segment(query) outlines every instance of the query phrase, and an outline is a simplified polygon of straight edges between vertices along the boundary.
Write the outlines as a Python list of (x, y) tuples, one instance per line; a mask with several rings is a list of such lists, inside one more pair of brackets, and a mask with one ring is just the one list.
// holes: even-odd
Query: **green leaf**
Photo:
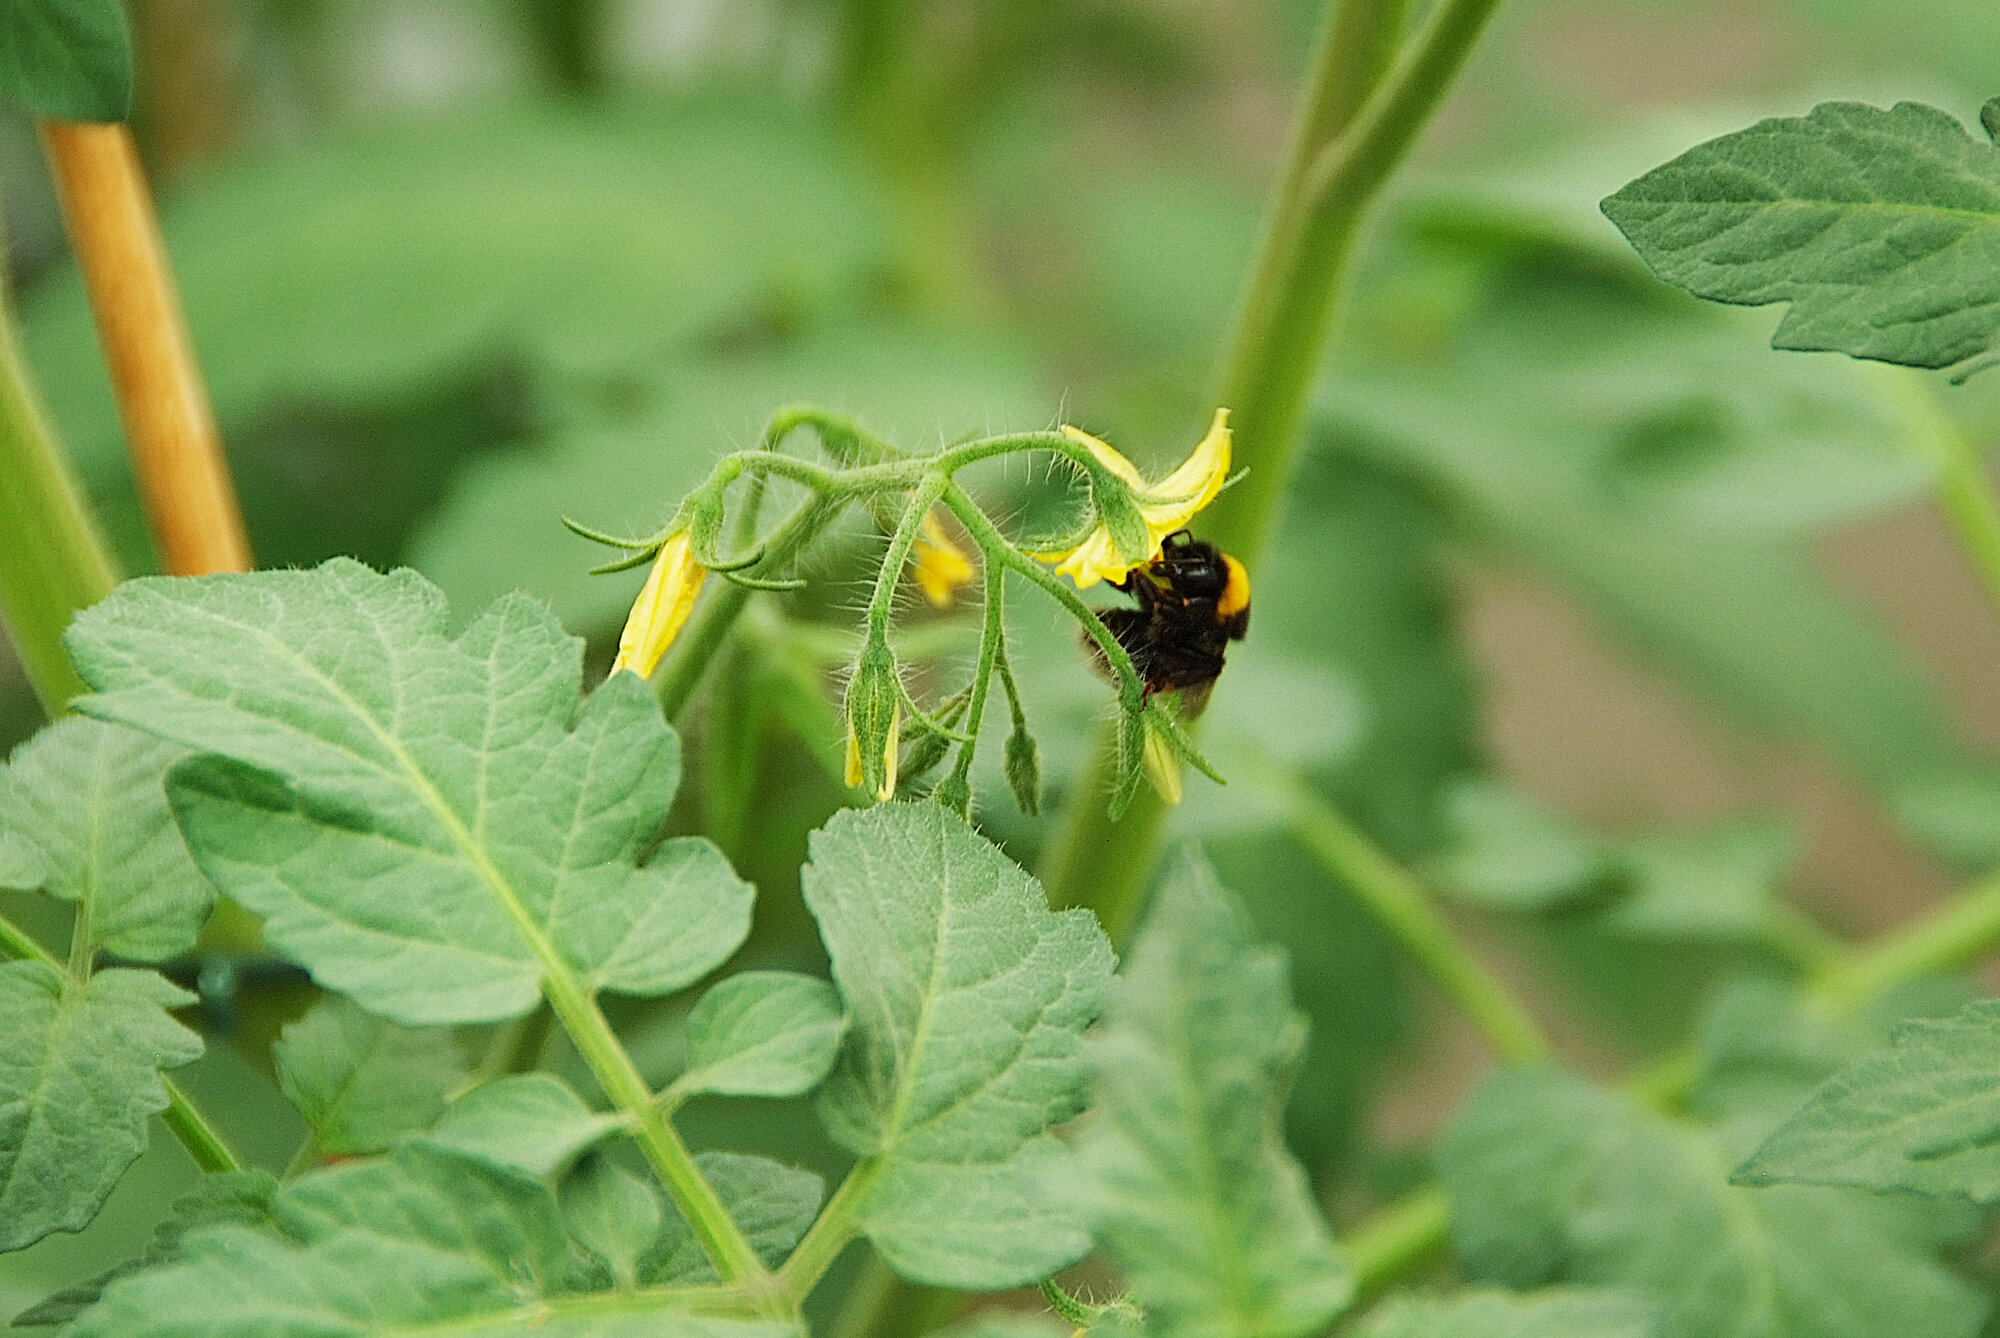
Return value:
[(147, 1145), (147, 1118), (169, 1104), (159, 1071), (191, 1062), (202, 1052), (201, 1040), (170, 1017), (165, 1009), (193, 1004), (195, 998), (151, 971), (110, 968), (78, 984), (38, 961), (15, 961), (0, 968), (0, 1116), (0, 1252), (22, 1248), (55, 1230), (75, 1231), (88, 1224), (129, 1165)]
[(1653, 835), (1619, 843), (1618, 852), (1621, 879), (1627, 890), (1604, 914), (1604, 924), (1618, 934), (1646, 938), (1745, 940), (1756, 937), (1766, 926), (1783, 875), (1797, 852), (1797, 839), (1784, 822), (1750, 819), (1690, 832)]
[(1305, 1034), (1305, 1020), (1293, 1009), (1283, 953), (1257, 943), (1248, 917), (1203, 860), (1189, 854), (1169, 873), (1134, 944), (1094, 1051), (1098, 1076), (1095, 1118), (1080, 1144), (1097, 1238), (1131, 1285), (1148, 1318), (1148, 1332), (1218, 1338), (1283, 1338), (1318, 1331), (1349, 1303), (1354, 1286), (1281, 1133), (1285, 1095)]
[(1396, 1297), (1389, 1300), (1357, 1331), (1357, 1338), (1653, 1338), (1658, 1312), (1638, 1298), (1614, 1292), (1552, 1290), (1528, 1295), (1473, 1291), (1446, 1297)]
[(1904, 101), (1887, 111), (1860, 103), (1825, 103), (1802, 118), (1775, 118), (1698, 146), (1605, 199), (1603, 210), (1660, 277), (1703, 298), (1745, 305), (1792, 302), (1772, 341), (1779, 349), (1830, 350), (1914, 367), (1944, 367), (1986, 351), (2000, 327), (2000, 149), (1976, 139), (1953, 117), (1929, 106)]
[(1083, 1108), (1088, 1074), (1079, 1039), (1101, 1006), (1113, 963), (1109, 945), (1088, 911), (1049, 912), (1041, 886), (959, 820), (931, 804), (893, 804), (838, 814), (811, 839), (811, 861), (801, 873), (805, 902), (819, 925), (851, 1023), (843, 1061), (819, 1099), (822, 1118), (834, 1140), (864, 1160), (856, 1220), (893, 1270), (914, 1281), (990, 1291), (1039, 1281), (1083, 1255), (1090, 1242), (1068, 1198), (1048, 1177), (1068, 1155), (1048, 1130)]
[(1496, 910), (1515, 912), (1550, 909), (1601, 892), (1610, 866), (1606, 845), (1523, 795), (1487, 779), (1467, 779), (1452, 786), (1444, 796), (1445, 821), (1452, 840), (1432, 864), (1436, 877), (1461, 900)]
[(0, 8), (0, 90), (35, 117), (104, 123), (124, 120), (129, 113), (134, 80), (131, 41), (123, 0), (10, 0)]
[(18, 749), (0, 779), (0, 820), (39, 854), (44, 873), (36, 882), (14, 882), (0, 867), (0, 885), (44, 888), (50, 895), (79, 905), (79, 928), (89, 944), (133, 960), (158, 961), (191, 949), (214, 901), (214, 889), (191, 860), (167, 803), (162, 776), (186, 751), (122, 726), (72, 718), (56, 722)]
[(688, 1065), (673, 1085), (675, 1092), (780, 1097), (801, 1095), (819, 1085), (833, 1066), (845, 1023), (838, 996), (828, 982), (790, 972), (748, 971), (732, 975), (709, 989), (686, 1018)]
[(585, 1150), (626, 1127), (622, 1117), (594, 1112), (563, 1081), (543, 1072), (500, 1077), (472, 1089), (450, 1105), (422, 1140), (543, 1180), (556, 1180)]
[(279, 1084), (285, 1095), (312, 1128), (319, 1152), (345, 1156), (383, 1151), (403, 1133), (428, 1127), (446, 1107), (446, 1094), (463, 1080), (469, 1068), (449, 1029), (406, 1029), (373, 1017), (348, 1000), (333, 996), (320, 1002), (306, 1016), (286, 1026), (273, 1050)]
[(1483, 1085), (1454, 1122), (1438, 1151), (1439, 1171), (1452, 1200), (1454, 1244), (1472, 1275), (1523, 1287), (1551, 1280), (1634, 1288), (1658, 1300), (1665, 1311), (1661, 1338), (1706, 1338), (1725, 1333), (1784, 1338), (1900, 1338), (1911, 1333), (1966, 1338), (1977, 1331), (1986, 1306), (1979, 1294), (1936, 1261), (1933, 1223), (1911, 1205), (1837, 1190), (1789, 1187), (1753, 1191), (1730, 1186), (1725, 1176), (1732, 1159), (1709, 1133), (1646, 1111), (1577, 1079), (1551, 1071), (1523, 1070), (1500, 1074)]
[(616, 1286), (629, 1289), (636, 1284), (640, 1258), (659, 1238), (663, 1217), (661, 1201), (654, 1189), (603, 1154), (591, 1154), (561, 1182), (558, 1198), (570, 1235), (602, 1262)]
[[(0, 887), (22, 890), (39, 888), (48, 876), (46, 866), (27, 833), (0, 826)], [(13, 821), (0, 806), (0, 821)]]
[(629, 1338), (666, 1333), (681, 1338), (775, 1338), (795, 1332), (788, 1326), (696, 1318), (680, 1312), (672, 1295), (629, 1297), (616, 1309), (596, 1298), (569, 1295), (570, 1249), (554, 1194), (535, 1180), (430, 1146), (411, 1143), (389, 1160), (353, 1163), (308, 1176), (282, 1189), (272, 1203), (276, 1231), (224, 1225), (189, 1234), (178, 1260), (114, 1281), (71, 1331), (79, 1338), (387, 1338), (448, 1328), (467, 1336), (529, 1332), (561, 1338)]
[(12, 1319), (15, 1326), (54, 1326), (69, 1323), (100, 1298), (105, 1287), (115, 1278), (176, 1259), (182, 1238), (198, 1228), (219, 1224), (266, 1225), (271, 1221), (270, 1203), (279, 1183), (268, 1171), (256, 1170), (212, 1174), (204, 1177), (193, 1189), (175, 1199), (141, 1255), (88, 1280), (62, 1290)]
[(1736, 1183), (1747, 1185), (1791, 1183), (1857, 1186), (1877, 1191), (1963, 1197), (1984, 1205), (2000, 1201), (2000, 1000), (1974, 1004), (1951, 1019), (1914, 1021), (1895, 1028), (1889, 1049), (1863, 1058), (1829, 1079), (1737, 1169)]
[[(1399, 356), (1390, 330), (1341, 359), (1318, 400), (1323, 444), (1400, 469), (1455, 510), (1464, 529), (1533, 560), (1565, 583), (1654, 665), (1679, 671), (1749, 722), (1821, 740), (1862, 778), (1886, 788), (1952, 760), (1958, 747), (1935, 688), (1885, 629), (1830, 587), (1796, 533), (1810, 525), (1766, 523), (1750, 513), (1786, 503), (1796, 486), (1734, 488), (1739, 516), (1690, 513), (1630, 484), (1629, 460), (1671, 424), (1703, 419), (1716, 439), (1702, 450), (1727, 457), (1777, 440), (1809, 452), (1832, 441), (1856, 459), (1918, 469), (1897, 488), (1868, 487), (1876, 505), (1922, 484), (1936, 426), (1911, 409), (1902, 379), (1840, 360), (1745, 358), (1740, 323), (1731, 315), (1606, 280), (1604, 261), (1516, 239), (1502, 252), (1455, 258), (1480, 276), (1448, 331), (1404, 332), (1422, 353)], [(1823, 460), (1808, 474), (1844, 473)]]
[(752, 892), (708, 841), (681, 837), (652, 846), (679, 779), (679, 747), (650, 691), (635, 675), (615, 675), (578, 710), (582, 648), (536, 603), (518, 596), (495, 602), (456, 639), (447, 637), (442, 595), (413, 572), (380, 574), (341, 559), (312, 570), (128, 582), (74, 623), (69, 644), (82, 676), (100, 691), (80, 706), (211, 753), (175, 767), (168, 792), (195, 858), (224, 891), (266, 919), (266, 941), (372, 1012), (409, 1025), (500, 1021), (528, 1010), (551, 972), (574, 976), (580, 987), (659, 995), (684, 987), (721, 963), (747, 934)]
[[(760, 1258), (771, 1268), (781, 1264), (812, 1224), (824, 1197), (824, 1181), (815, 1173), (756, 1156), (722, 1152), (698, 1153), (696, 1164)], [(667, 1203), (664, 1225), (656, 1242), (637, 1263), (639, 1279), (646, 1284), (682, 1286), (713, 1284), (720, 1280), (711, 1262), (676, 1209)]]

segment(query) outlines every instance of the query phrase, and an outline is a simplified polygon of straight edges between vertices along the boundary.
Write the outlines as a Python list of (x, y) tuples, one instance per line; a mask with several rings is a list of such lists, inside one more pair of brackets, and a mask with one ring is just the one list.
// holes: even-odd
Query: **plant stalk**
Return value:
[(87, 690), (72, 666), (60, 639), (75, 612), (106, 596), (118, 578), (111, 557), (66, 460), (38, 404), (5, 301), (0, 298), (0, 618), (36, 697), (51, 719), (64, 711), (69, 701)]
[(135, 147), (125, 125), (43, 121), (41, 135), (75, 253), (88, 292), (132, 454), (135, 471), (163, 566), (171, 575), (250, 570), (252, 556), (205, 387), (197, 367)]

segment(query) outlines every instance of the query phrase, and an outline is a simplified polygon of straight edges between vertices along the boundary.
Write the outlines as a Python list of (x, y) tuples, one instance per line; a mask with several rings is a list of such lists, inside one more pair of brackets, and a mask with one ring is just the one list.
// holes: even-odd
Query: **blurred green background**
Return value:
[[(261, 563), (302, 565), (339, 552), (425, 571), (462, 611), (514, 587), (543, 596), (603, 657), (641, 576), (586, 577), (600, 555), (556, 519), (644, 533), (722, 451), (750, 444), (772, 407), (801, 399), (852, 412), (912, 448), (971, 432), (1081, 423), (1153, 468), (1183, 456), (1208, 420), (1205, 386), (1253, 247), (1319, 4), (1287, 0), (139, 0), (137, 131)], [(1502, 15), (1359, 257), (1277, 549), (1255, 570), (1256, 617), (1207, 728), (1217, 752), (1293, 769), (1458, 896), (1467, 925), (1560, 1021), (1564, 1039), (1610, 1066), (1681, 1035), (1707, 981), (1772, 957), (1769, 904), (1781, 891), (1837, 932), (1879, 929), (2000, 854), (1999, 636), (1927, 499), (1938, 413), (1985, 445), (2000, 437), (2000, 372), (1958, 390), (1913, 374), (1764, 350), (1774, 314), (1706, 308), (1653, 283), (1594, 207), (1601, 196), (1702, 138), (1830, 97), (1927, 100), (1969, 120), (2000, 77), (2000, 7), (1969, 0), (1517, 0)], [(1399, 1186), (1481, 1056), (1337, 883), (1273, 828), (1253, 789), (1193, 782), (1175, 833), (1203, 839), (1292, 959), (1315, 1036), (1292, 1104), (1293, 1141), (1342, 1214)], [(677, 821), (712, 833), (763, 890), (751, 960), (811, 964), (818, 949), (795, 895), (805, 833), (842, 802), (833, 704), (872, 539), (864, 516), (814, 558), (812, 591), (758, 608), (690, 719), (690, 777)], [(0, 186), (20, 323), (46, 402), (132, 574), (153, 568), (106, 380), (29, 122), (0, 119)], [(268, 1039), (306, 992), (248, 982), (231, 1004), (226, 955), (209, 959), (211, 1050), (189, 1082), (251, 1156), (281, 1166), (299, 1130), (268, 1079)], [(171, 1144), (148, 1153), (92, 1229), (0, 1261), (0, 1317), (132, 1251), (192, 1171)], [(1106, 697), (1051, 609), (1017, 598), (1016, 652), (1056, 798)], [(804, 1109), (715, 1102), (690, 1112), (694, 1142), (831, 1158)], [(909, 648), (946, 664), (974, 638), (966, 614), (908, 610)], [(1030, 864), (1042, 836), (987, 775), (979, 809), (987, 830)], [(1017, 465), (976, 479), (997, 515), (1036, 515), (1050, 481)], [(19, 672), (0, 659), (0, 747), (41, 723)], [(642, 1055), (674, 1005), (629, 1016)], [(25, 898), (6, 905), (54, 937), (63, 926)]]

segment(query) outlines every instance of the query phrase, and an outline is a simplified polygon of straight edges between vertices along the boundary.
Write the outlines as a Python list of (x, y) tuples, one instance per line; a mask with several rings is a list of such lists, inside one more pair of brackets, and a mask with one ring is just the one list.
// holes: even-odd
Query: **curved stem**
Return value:
[[(967, 740), (959, 746), (950, 777), (957, 792), (964, 793), (969, 780), (992, 678), (999, 664), (1004, 643), (1004, 565), (989, 558), (985, 562), (982, 634), (979, 656), (971, 683), (964, 730)], [(1019, 719), (1019, 709), (1016, 705), (1015, 714)]]

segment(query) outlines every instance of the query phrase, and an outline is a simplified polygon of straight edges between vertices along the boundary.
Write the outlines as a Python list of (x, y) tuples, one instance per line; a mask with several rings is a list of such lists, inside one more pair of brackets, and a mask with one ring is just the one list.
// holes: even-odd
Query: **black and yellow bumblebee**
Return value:
[(1222, 670), (1227, 643), (1246, 637), (1250, 612), (1250, 582), (1240, 561), (1183, 530), (1167, 535), (1157, 556), (1111, 584), (1137, 599), (1137, 608), (1113, 608), (1099, 613), (1107, 629), (1130, 657), (1147, 694), (1178, 691), (1189, 714), (1198, 713)]

